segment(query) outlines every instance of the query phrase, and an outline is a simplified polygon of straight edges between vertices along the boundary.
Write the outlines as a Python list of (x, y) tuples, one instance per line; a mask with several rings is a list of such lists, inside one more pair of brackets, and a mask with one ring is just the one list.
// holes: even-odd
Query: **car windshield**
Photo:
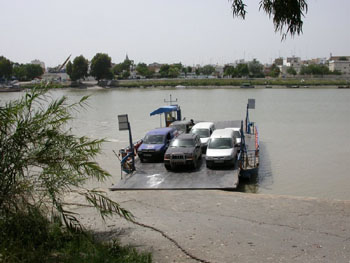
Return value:
[(191, 133), (196, 134), (201, 138), (206, 138), (210, 137), (209, 130), (207, 129), (193, 129), (191, 132)]
[(163, 144), (164, 142), (164, 140), (165, 136), (163, 135), (146, 135), (145, 139), (144, 137), (143, 143), (148, 144)]
[(232, 139), (228, 138), (211, 138), (209, 143), (208, 146), (209, 149), (228, 149), (233, 148), (233, 146)]
[(195, 141), (191, 139), (176, 139), (171, 142), (170, 147), (194, 147), (195, 145)]
[(174, 125), (171, 125), (171, 127), (173, 127), (179, 131), (181, 131), (185, 133), (187, 129), (186, 125), (184, 124), (178, 124)]

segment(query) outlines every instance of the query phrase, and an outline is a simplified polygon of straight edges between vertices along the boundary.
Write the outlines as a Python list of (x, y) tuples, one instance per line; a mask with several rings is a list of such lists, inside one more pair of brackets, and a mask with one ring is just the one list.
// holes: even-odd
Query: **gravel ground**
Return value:
[[(305, 198), (220, 191), (189, 191), (135, 191), (109, 192), (111, 197), (133, 213), (136, 221), (155, 227), (165, 233), (189, 253), (208, 262), (350, 262), (350, 201), (324, 200), (312, 198)], [(178, 262), (191, 263), (197, 261), (187, 256), (171, 242), (156, 231), (136, 225), (116, 217), (103, 223), (91, 209), (85, 208), (77, 208), (85, 225), (98, 232), (99, 236), (105, 240), (117, 238), (124, 244), (130, 244), (142, 251), (149, 251), (153, 253), (153, 262)]]

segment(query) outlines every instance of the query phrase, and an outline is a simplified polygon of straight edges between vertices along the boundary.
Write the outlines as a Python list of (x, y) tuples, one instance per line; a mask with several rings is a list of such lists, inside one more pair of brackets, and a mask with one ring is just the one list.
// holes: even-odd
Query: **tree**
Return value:
[(169, 73), (170, 65), (168, 64), (165, 64), (161, 65), (159, 72), (160, 76), (163, 78), (164, 78), (168, 77)]
[(106, 54), (101, 53), (97, 53), (93, 58), (91, 62), (91, 70), (90, 75), (95, 76), (96, 80), (107, 79), (112, 79), (113, 75), (111, 69), (111, 58)]
[(255, 59), (252, 59), (254, 60), (248, 63), (248, 68), (251, 76), (259, 78), (260, 77), (264, 77), (263, 70), (263, 66), (260, 62)]
[(25, 81), (29, 81), (40, 77), (44, 72), (44, 71), (40, 65), (34, 64), (15, 64), (13, 68), (13, 74), (18, 80)]
[(188, 65), (187, 70), (188, 73), (192, 73), (192, 68), (193, 67), (189, 66)]
[(72, 65), (71, 61), (67, 61), (69, 62), (66, 64), (66, 72), (70, 77), (72, 80), (72, 76), (71, 78), (73, 69), (73, 63)]
[(302, 66), (299, 74), (302, 75), (325, 75), (330, 74), (329, 68), (327, 66), (323, 65), (318, 65), (313, 64), (306, 66), (304, 65)]
[(280, 71), (279, 67), (275, 64), (273, 64), (270, 69), (270, 72), (268, 74), (269, 76), (275, 78), (279, 76), (280, 75)]
[[(282, 35), (282, 39), (286, 38), (287, 34), (294, 36), (295, 34), (299, 35), (302, 33), (303, 19), (308, 10), (307, 0), (261, 0), (259, 4), (259, 9), (264, 11), (271, 19), (272, 16), (274, 26), (275, 28), (275, 32), (280, 31)], [(232, 9), (233, 15), (245, 19), (246, 13), (246, 5), (244, 0), (230, 0), (232, 3)], [(287, 28), (283, 34), (282, 32), (285, 27)]]
[(232, 77), (231, 78), (235, 76), (235, 68), (234, 66), (226, 65), (224, 67), (224, 76), (228, 77)]
[(180, 75), (180, 71), (179, 67), (175, 65), (171, 65), (168, 72), (168, 76), (171, 78), (176, 78)]
[(241, 77), (245, 77), (249, 75), (249, 69), (247, 64), (241, 63), (237, 65), (236, 68), (236, 74)]
[(295, 76), (297, 73), (295, 69), (293, 68), (295, 67), (288, 67), (286, 71), (288, 74)]
[(76, 137), (65, 127), (72, 118), (71, 112), (85, 106), (87, 97), (83, 97), (78, 103), (68, 104), (66, 96), (55, 101), (46, 95), (47, 90), (34, 88), (20, 99), (0, 105), (0, 158), (0, 219), (10, 220), (16, 213), (25, 214), (30, 214), (32, 210), (39, 211), (54, 218), (59, 218), (70, 230), (80, 230), (82, 227), (74, 212), (67, 210), (63, 196), (73, 192), (85, 198), (86, 202), (97, 209), (103, 219), (115, 213), (127, 219), (131, 219), (131, 214), (122, 208), (114, 201), (110, 199), (101, 191), (94, 189), (89, 189), (85, 187), (87, 181), (93, 179), (102, 181), (111, 175), (102, 169), (94, 159), (100, 153), (103, 140), (92, 140), (86, 137)]
[(205, 65), (205, 66), (201, 68), (200, 72), (204, 75), (207, 75), (208, 76), (215, 72), (215, 68), (211, 65)]
[(144, 63), (140, 63), (136, 66), (136, 70), (138, 74), (147, 78), (149, 78), (153, 76), (154, 72), (150, 70), (146, 64)]
[(67, 74), (69, 75), (71, 80), (74, 81), (76, 81), (88, 76), (88, 60), (84, 58), (85, 57), (81, 55), (81, 56), (76, 57), (73, 62), (73, 64), (69, 61), (66, 67)]
[(11, 61), (6, 58), (2, 56), (0, 56), (0, 79), (10, 79), (12, 75), (12, 66)]

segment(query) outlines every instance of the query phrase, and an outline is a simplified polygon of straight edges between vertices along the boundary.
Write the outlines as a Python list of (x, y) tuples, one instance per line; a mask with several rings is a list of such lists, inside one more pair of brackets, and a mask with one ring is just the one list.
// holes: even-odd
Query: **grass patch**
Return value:
[(70, 232), (58, 222), (51, 222), (41, 215), (36, 209), (28, 213), (17, 213), (5, 219), (0, 217), (0, 262), (74, 262), (78, 263), (87, 262), (101, 262), (148, 263), (152, 261), (150, 253), (139, 253), (134, 248), (121, 246), (116, 240), (106, 243), (97, 241), (91, 233), (87, 232)]
[(260, 79), (163, 79), (141, 80), (134, 80), (118, 81), (118, 87), (154, 87), (167, 86), (174, 87), (178, 85), (189, 86), (240, 86), (244, 83), (248, 83), (259, 86), (260, 85), (280, 86), (289, 85), (311, 86), (334, 85), (346, 85), (348, 81), (341, 79), (305, 79), (302, 83), (300, 79), (278, 79), (280, 78), (272, 79), (267, 79), (264, 78)]

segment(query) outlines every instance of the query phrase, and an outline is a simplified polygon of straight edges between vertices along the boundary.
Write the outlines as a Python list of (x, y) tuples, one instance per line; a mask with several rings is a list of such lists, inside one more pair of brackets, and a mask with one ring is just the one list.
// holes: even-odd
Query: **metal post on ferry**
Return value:
[[(134, 145), (132, 139), (131, 127), (129, 121), (128, 122), (128, 117), (127, 113), (122, 115), (118, 115), (119, 129), (120, 131), (127, 130), (129, 131), (129, 141), (130, 145), (129, 147), (129, 151), (124, 153), (124, 157), (122, 154), (121, 166), (121, 169), (125, 168), (125, 171), (129, 173), (135, 171), (135, 154)], [(131, 163), (129, 163), (129, 158), (131, 158)], [(125, 167), (125, 166), (129, 166), (130, 167)]]

